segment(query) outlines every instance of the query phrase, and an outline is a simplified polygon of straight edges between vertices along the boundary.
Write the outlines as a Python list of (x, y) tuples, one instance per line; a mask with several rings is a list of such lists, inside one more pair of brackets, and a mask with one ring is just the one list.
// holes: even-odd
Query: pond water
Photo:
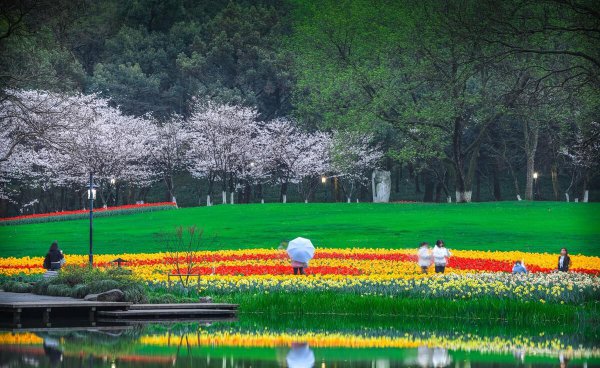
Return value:
[(597, 326), (546, 326), (540, 327), (485, 324), (453, 320), (434, 323), (430, 321), (386, 319), (363, 319), (348, 316), (310, 317), (296, 318), (285, 316), (270, 318), (254, 315), (241, 315), (238, 321), (195, 322), (68, 328), (48, 328), (0, 331), (0, 367), (215, 367), (220, 368), (249, 367), (314, 367), (318, 368), (357, 367), (381, 368), (396, 367), (493, 367), (516, 366), (539, 367), (600, 367), (600, 352)]

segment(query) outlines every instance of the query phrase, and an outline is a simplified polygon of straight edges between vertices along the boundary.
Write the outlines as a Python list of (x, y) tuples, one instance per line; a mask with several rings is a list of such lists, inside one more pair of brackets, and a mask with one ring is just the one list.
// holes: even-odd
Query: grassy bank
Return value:
[[(403, 204), (341, 203), (237, 205), (202, 207), (100, 218), (94, 222), (94, 244), (96, 253), (153, 252), (164, 250), (164, 246), (156, 238), (157, 233), (172, 232), (176, 226), (196, 224), (205, 229), (205, 236), (211, 240), (210, 249), (231, 249), (265, 247), (276, 247), (280, 241), (298, 236), (308, 237), (319, 247), (370, 247), (399, 248), (412, 247), (424, 240), (432, 242), (442, 237), (450, 248), (488, 250), (519, 250), (535, 252), (556, 252), (562, 246), (568, 246), (571, 252), (592, 255), (600, 255), (600, 247), (592, 245), (600, 243), (600, 203), (519, 202), (499, 202), (495, 203), (448, 204)], [(6, 226), (0, 227), (0, 248), (3, 256), (43, 256), (52, 240), (57, 240), (67, 254), (85, 254), (88, 249), (89, 233), (86, 219), (60, 222)]]

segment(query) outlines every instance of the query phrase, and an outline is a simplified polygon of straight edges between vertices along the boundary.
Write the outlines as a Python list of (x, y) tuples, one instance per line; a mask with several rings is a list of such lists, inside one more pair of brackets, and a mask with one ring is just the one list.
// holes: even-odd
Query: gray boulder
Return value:
[(211, 297), (207, 296), (208, 297), (200, 297), (199, 300), (200, 303), (212, 303), (212, 301), (213, 301)]
[(124, 301), (124, 294), (122, 290), (117, 289), (113, 289), (102, 293), (94, 294), (89, 294), (84, 297), (84, 300), (89, 301), (115, 302), (120, 302)]

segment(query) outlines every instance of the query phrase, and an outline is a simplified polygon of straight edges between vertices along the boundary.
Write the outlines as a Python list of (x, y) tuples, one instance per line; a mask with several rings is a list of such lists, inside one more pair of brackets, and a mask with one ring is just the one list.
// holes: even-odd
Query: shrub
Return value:
[(95, 270), (88, 269), (90, 268), (73, 265), (68, 265), (62, 269), (59, 273), (58, 277), (54, 278), (52, 283), (59, 284), (65, 284), (71, 286), (84, 283), (88, 279), (90, 278), (91, 274), (95, 273)]
[(23, 293), (27, 293), (32, 291), (33, 287), (30, 283), (26, 283), (18, 281), (8, 281), (3, 284), (3, 289), (8, 292)]
[(175, 295), (167, 293), (163, 294), (161, 294), (153, 293), (148, 296), (148, 303), (154, 304), (167, 303), (177, 303), (178, 299)]
[(47, 288), (47, 295), (57, 296), (61, 296), (66, 297), (71, 296), (71, 289), (72, 288), (67, 285), (63, 284), (49, 284)]
[(51, 280), (47, 279), (43, 279), (34, 284), (32, 292), (35, 294), (42, 295), (47, 295), (48, 293), (48, 287), (51, 283)]
[(100, 293), (105, 292), (112, 289), (120, 289), (121, 285), (118, 281), (109, 279), (104, 279), (106, 280), (100, 280), (94, 281), (86, 285), (90, 288), (89, 289), (90, 293)]
[(57, 278), (37, 282), (31, 289), (34, 293), (42, 295), (67, 296), (78, 298), (82, 298), (89, 294), (93, 294), (105, 292), (114, 289), (120, 289), (125, 295), (125, 300), (134, 303), (143, 303), (147, 302), (147, 288), (144, 282), (134, 276), (130, 270), (119, 268), (115, 268), (101, 269), (76, 266), (69, 266), (62, 269)]
[(135, 285), (130, 285), (123, 290), (124, 294), (125, 301), (133, 303), (147, 303), (148, 301), (146, 288), (140, 284), (133, 284)]
[(83, 284), (79, 284), (74, 286), (71, 290), (71, 295), (69, 296), (76, 298), (83, 298), (87, 295), (90, 294), (90, 289), (88, 285)]

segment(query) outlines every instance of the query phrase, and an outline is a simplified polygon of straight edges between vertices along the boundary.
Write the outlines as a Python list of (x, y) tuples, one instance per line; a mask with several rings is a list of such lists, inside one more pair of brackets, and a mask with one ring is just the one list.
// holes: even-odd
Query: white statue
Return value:
[(385, 203), (389, 202), (390, 195), (391, 189), (391, 175), (390, 171), (374, 170), (372, 176), (373, 203)]

